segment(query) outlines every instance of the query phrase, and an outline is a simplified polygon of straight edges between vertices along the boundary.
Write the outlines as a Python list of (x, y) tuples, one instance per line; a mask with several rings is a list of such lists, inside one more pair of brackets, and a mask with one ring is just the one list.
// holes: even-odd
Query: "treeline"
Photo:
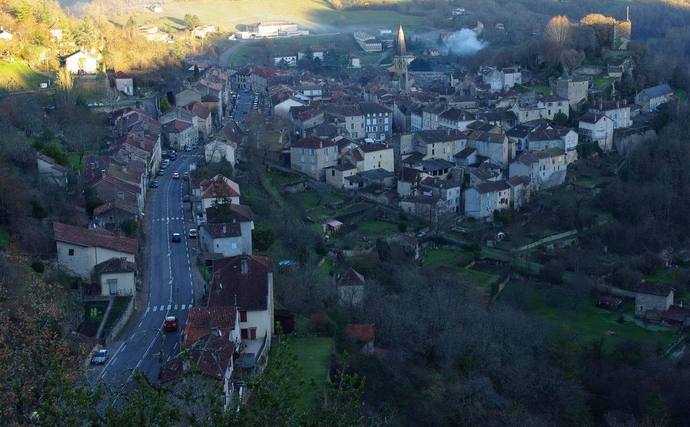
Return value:
[(43, 71), (56, 71), (60, 65), (60, 58), (81, 49), (96, 49), (102, 53), (105, 66), (116, 71), (152, 70), (180, 60), (186, 48), (183, 44), (150, 43), (139, 34), (133, 22), (129, 26), (119, 27), (110, 22), (105, 14), (97, 14), (87, 15), (81, 18), (72, 18), (67, 16), (56, 1), (50, 0), (29, 1), (25, 0), (7, 0), (0, 3), (0, 26), (13, 34), (13, 39), (3, 43), (0, 58), (24, 61), (33, 68)]

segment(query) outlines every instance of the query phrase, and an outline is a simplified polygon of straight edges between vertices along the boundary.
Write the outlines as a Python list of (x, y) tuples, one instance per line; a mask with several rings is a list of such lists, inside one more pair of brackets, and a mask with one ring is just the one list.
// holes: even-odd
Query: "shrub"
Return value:
[(39, 260), (36, 260), (31, 263), (31, 268), (37, 273), (43, 273), (45, 269), (44, 263), (43, 262)]

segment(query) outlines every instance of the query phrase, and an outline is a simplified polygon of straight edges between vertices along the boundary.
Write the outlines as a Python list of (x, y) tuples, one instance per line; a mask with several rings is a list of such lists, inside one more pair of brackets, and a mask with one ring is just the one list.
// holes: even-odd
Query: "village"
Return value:
[[(625, 155), (658, 136), (656, 124), (666, 107), (688, 96), (664, 81), (631, 93), (621, 89), (637, 70), (629, 49), (631, 20), (613, 24), (605, 62), (565, 61), (557, 76), (516, 64), (470, 66), (446, 61), (449, 33), (434, 47), (419, 41), (403, 25), (342, 35), (357, 51), (314, 41), (306, 28), (283, 20), (252, 24), (230, 36), (231, 46), (260, 46), (264, 39), (280, 39), (264, 60), (235, 66), (208, 53), (186, 55), (180, 79), (161, 85), (124, 72), (107, 73), (105, 94), (89, 95), (87, 107), (105, 120), (106, 147), (82, 153), (77, 166), (47, 149), (39, 149), (35, 167), (42, 185), (61, 191), (79, 187), (84, 203), (80, 216), (51, 223), (55, 265), (61, 280), (79, 296), (78, 332), (89, 345), (87, 381), (122, 386), (139, 370), (151, 382), (180, 395), (190, 382), (220, 385), (224, 409), (238, 409), (250, 396), (249, 383), (271, 367), (272, 347), (288, 335), (310, 380), (303, 393), (314, 395), (333, 363), (329, 358), (335, 346), (384, 361), (398, 356), (378, 342), (379, 326), (367, 312), (374, 290), (398, 278), (407, 264), (453, 280), (489, 308), (504, 298), (518, 301), (553, 327), (578, 334), (583, 346), (598, 338), (605, 349), (632, 338), (658, 344), (660, 354), (683, 354), (686, 327), (690, 325), (689, 290), (674, 285), (690, 271), (688, 249), (668, 248), (648, 256), (652, 265), (641, 278), (627, 273), (632, 261), (592, 238), (616, 220), (595, 202), (626, 163)], [(99, 50), (83, 48), (62, 57), (61, 66), (79, 85), (101, 80), (105, 67)], [(150, 24), (136, 28), (151, 43), (172, 43), (172, 37)], [(189, 36), (204, 40), (218, 29), (196, 23)], [(573, 307), (556, 297), (560, 285), (569, 287)], [(594, 246), (602, 263), (584, 261)], [(454, 8), (453, 17), (467, 16), (465, 8)], [(0, 40), (11, 41), (11, 33), (2, 29)], [(480, 38), (483, 26), (480, 21), (472, 31)], [(163, 5), (153, 4), (150, 13), (161, 13)], [(490, 31), (506, 31), (496, 23)]]

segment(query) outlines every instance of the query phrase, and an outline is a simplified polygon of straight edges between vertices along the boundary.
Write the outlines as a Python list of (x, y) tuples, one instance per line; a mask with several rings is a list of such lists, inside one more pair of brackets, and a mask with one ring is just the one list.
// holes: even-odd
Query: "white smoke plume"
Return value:
[(454, 54), (461, 56), (465, 56), (474, 54), (488, 45), (488, 43), (479, 39), (477, 33), (470, 29), (464, 28), (449, 35), (444, 41), (445, 46)]

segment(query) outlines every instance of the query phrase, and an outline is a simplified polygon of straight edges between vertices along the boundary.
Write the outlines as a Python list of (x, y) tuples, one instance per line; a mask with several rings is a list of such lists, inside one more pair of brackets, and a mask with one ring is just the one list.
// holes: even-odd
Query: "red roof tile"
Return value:
[(138, 249), (138, 240), (115, 235), (107, 231), (99, 229), (90, 229), (54, 222), (53, 225), (54, 236), (55, 240), (80, 246), (91, 247), (98, 247), (130, 254), (136, 254)]
[(345, 331), (347, 336), (365, 342), (370, 342), (374, 340), (375, 336), (375, 328), (373, 324), (348, 324)]

